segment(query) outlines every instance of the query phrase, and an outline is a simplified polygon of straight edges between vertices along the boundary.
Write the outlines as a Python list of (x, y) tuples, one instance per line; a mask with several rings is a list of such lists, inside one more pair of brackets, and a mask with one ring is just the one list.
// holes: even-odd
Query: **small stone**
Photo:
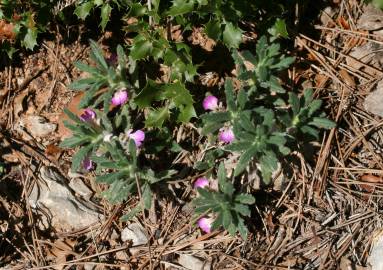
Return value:
[(368, 112), (372, 113), (381, 117), (383, 117), (383, 81), (380, 81), (377, 86), (375, 91), (374, 91), (368, 95), (364, 101), (364, 107)]
[(20, 124), (20, 125), (25, 127), (30, 134), (34, 137), (44, 137), (48, 135), (56, 130), (57, 126), (56, 124), (49, 123), (45, 118), (37, 115), (26, 115), (22, 120)]
[(70, 181), (69, 185), (74, 191), (85, 199), (90, 199), (93, 194), (93, 193), (84, 183), (80, 178), (75, 178)]
[(121, 232), (121, 240), (124, 242), (131, 240), (134, 246), (143, 245), (147, 243), (148, 243), (148, 238), (146, 234), (146, 232), (142, 225), (138, 223), (132, 223), (126, 228)]
[(178, 263), (184, 267), (190, 270), (210, 270), (211, 268), (211, 262), (205, 262), (198, 258), (192, 255), (186, 254), (180, 254), (179, 258)]
[(372, 247), (370, 255), (368, 259), (368, 261), (371, 266), (371, 270), (379, 270), (383, 269), (383, 256), (382, 258), (383, 250), (383, 232), (380, 232), (379, 234), (374, 237), (374, 239), (372, 239)]

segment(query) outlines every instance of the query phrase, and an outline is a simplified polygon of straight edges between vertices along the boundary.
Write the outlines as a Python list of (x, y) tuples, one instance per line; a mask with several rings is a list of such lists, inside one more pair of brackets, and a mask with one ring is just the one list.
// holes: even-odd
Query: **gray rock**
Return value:
[(210, 270), (211, 268), (211, 262), (205, 262), (198, 258), (192, 255), (186, 254), (180, 254), (178, 261), (178, 263), (187, 269), (192, 270)]
[(75, 193), (66, 182), (66, 179), (53, 168), (44, 166), (40, 171), (40, 176), (44, 181), (40, 183), (35, 183), (31, 192), (28, 198), (29, 203), (33, 210), (40, 213), (42, 217), (42, 223), (44, 227), (52, 226), (61, 231), (69, 231), (74, 229), (76, 230), (88, 227), (98, 222), (104, 218), (103, 214), (98, 213), (97, 208), (91, 203), (75, 196)]
[(138, 223), (132, 223), (126, 228), (121, 232), (121, 240), (124, 242), (131, 240), (134, 246), (143, 245), (147, 243), (148, 243), (148, 238), (146, 234), (146, 232), (142, 225)]
[(48, 135), (56, 130), (57, 126), (56, 124), (49, 123), (45, 118), (37, 115), (27, 115), (21, 120), (20, 125), (25, 127), (28, 132), (34, 137), (43, 137)]
[(383, 234), (381, 233), (375, 237), (372, 242), (372, 247), (370, 255), (368, 259), (368, 261), (371, 266), (371, 270), (379, 270), (383, 269), (383, 256), (382, 258), (383, 250)]
[(381, 117), (383, 117), (383, 81), (380, 81), (377, 86), (375, 91), (374, 91), (368, 95), (364, 101), (364, 107), (368, 112), (372, 113)]

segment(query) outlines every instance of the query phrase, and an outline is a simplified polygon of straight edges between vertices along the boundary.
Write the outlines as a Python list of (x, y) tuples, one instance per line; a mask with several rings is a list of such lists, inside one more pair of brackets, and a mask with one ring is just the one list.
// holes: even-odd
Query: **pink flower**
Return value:
[(211, 218), (201, 217), (203, 218), (200, 218), (197, 222), (197, 224), (203, 232), (208, 233), (212, 232), (211, 231), (212, 224), (214, 220)]
[(142, 130), (138, 130), (136, 131), (132, 133), (131, 134), (129, 130), (128, 134), (129, 138), (133, 139), (137, 147), (140, 147), (142, 144), (145, 138), (145, 134)]
[(114, 106), (118, 106), (123, 104), (127, 102), (128, 98), (128, 94), (126, 90), (120, 90), (116, 92), (115, 92), (113, 97), (111, 101)]
[(230, 143), (234, 141), (235, 137), (234, 133), (233, 133), (232, 129), (225, 129), (220, 132), (218, 137), (220, 141), (224, 142), (225, 143)]
[(194, 182), (194, 187), (195, 189), (200, 188), (204, 188), (209, 186), (209, 182), (207, 178), (203, 177), (199, 178)]
[(88, 109), (85, 109), (83, 113), (79, 117), (81, 121), (88, 122), (96, 118), (96, 113), (92, 109), (86, 108)]
[(84, 169), (88, 171), (89, 171), (93, 168), (93, 164), (92, 159), (91, 161), (88, 157), (84, 159), (82, 163)]
[(211, 96), (208, 96), (204, 99), (202, 104), (204, 109), (207, 110), (215, 110), (218, 106), (218, 100), (215, 96), (209, 95)]

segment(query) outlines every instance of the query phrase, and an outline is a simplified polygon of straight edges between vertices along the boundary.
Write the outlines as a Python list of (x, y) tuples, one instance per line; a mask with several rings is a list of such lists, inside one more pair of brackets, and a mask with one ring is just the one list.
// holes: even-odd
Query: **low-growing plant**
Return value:
[(231, 234), (233, 235), (238, 231), (244, 239), (246, 239), (248, 231), (244, 221), (243, 217), (250, 217), (251, 212), (249, 206), (255, 203), (255, 199), (251, 194), (240, 193), (236, 192), (233, 184), (230, 179), (227, 179), (226, 172), (223, 162), (219, 164), (217, 178), (218, 176), (218, 190), (214, 190), (198, 187), (199, 196), (194, 201), (195, 206), (196, 204), (195, 215), (207, 214), (211, 214), (214, 218), (210, 229), (213, 230), (217, 229), (222, 226)]
[[(270, 183), (272, 173), (277, 169), (279, 160), (289, 154), (304, 139), (318, 139), (320, 128), (333, 128), (335, 123), (326, 119), (321, 109), (321, 102), (313, 99), (313, 92), (307, 89), (301, 96), (286, 90), (279, 78), (281, 73), (293, 63), (294, 58), (283, 55), (277, 39), (281, 37), (288, 38), (287, 27), (283, 19), (276, 16), (283, 7), (272, 3), (226, 0), (213, 1), (197, 0), (150, 1), (92, 0), (80, 0), (71, 2), (75, 5), (74, 14), (85, 21), (93, 11), (100, 14), (99, 26), (104, 31), (115, 8), (124, 15), (124, 28), (128, 42), (116, 47), (117, 56), (106, 59), (96, 42), (90, 41), (92, 64), (74, 63), (77, 68), (87, 73), (88, 77), (73, 82), (69, 87), (74, 90), (85, 92), (78, 107), (84, 109), (80, 117), (66, 110), (70, 120), (64, 123), (72, 132), (72, 136), (61, 143), (61, 147), (77, 149), (72, 160), (72, 171), (94, 171), (98, 182), (109, 187), (101, 194), (112, 203), (120, 203), (132, 196), (140, 196), (141, 202), (123, 218), (128, 219), (140, 211), (151, 207), (152, 197), (161, 181), (167, 181), (177, 177), (178, 171), (170, 169), (172, 160), (168, 159), (173, 153), (182, 150), (173, 137), (175, 132), (181, 125), (191, 123), (201, 135), (200, 142), (206, 151), (201, 159), (193, 165), (195, 169), (208, 173), (218, 171), (218, 189), (200, 188), (195, 202), (196, 214), (208, 214), (200, 222), (208, 232), (221, 226), (232, 234), (238, 232), (245, 238), (248, 231), (244, 220), (251, 215), (251, 205), (255, 203), (254, 196), (234, 187), (250, 163), (257, 163), (265, 183)], [(12, 42), (19, 41), (28, 49), (33, 49), (36, 43), (37, 34), (46, 30), (50, 16), (42, 17), (43, 11), (57, 5), (57, 1), (35, 0), (22, 6), (20, 1), (0, 0), (0, 24), (7, 26), (9, 38), (1, 44), (11, 55), (14, 50)], [(217, 87), (217, 97), (207, 93), (203, 100), (199, 100), (200, 95), (191, 93), (190, 89), (201, 89), (197, 77), (201, 63), (195, 64), (192, 46), (185, 36), (200, 27), (207, 36), (226, 48), (227, 58), (235, 64), (235, 75), (224, 78), (224, 85)], [(254, 50), (251, 41), (246, 50), (241, 49), (245, 32), (249, 27), (245, 20), (259, 20), (259, 33), (270, 33), (266, 36), (260, 36)], [(226, 172), (223, 162), (232, 153), (239, 157), (233, 172)], [(177, 39), (172, 35), (173, 25), (180, 31)], [(197, 102), (207, 112), (199, 116)], [(148, 72), (148, 65), (157, 70)]]

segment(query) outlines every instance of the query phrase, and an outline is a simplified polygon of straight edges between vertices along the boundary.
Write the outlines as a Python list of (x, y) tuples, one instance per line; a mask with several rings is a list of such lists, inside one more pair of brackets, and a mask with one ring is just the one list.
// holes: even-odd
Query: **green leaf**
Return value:
[(336, 123), (326, 118), (318, 117), (314, 117), (312, 121), (307, 124), (312, 125), (320, 128), (331, 129), (336, 127)]
[(91, 9), (92, 9), (94, 5), (92, 1), (88, 1), (76, 7), (74, 14), (78, 16), (77, 17), (83, 20), (89, 15)]
[(225, 89), (226, 101), (228, 110), (232, 112), (237, 111), (237, 110), (234, 98), (234, 92), (233, 83), (231, 79), (229, 77), (225, 82)]
[(99, 46), (98, 45), (94, 40), (89, 40), (91, 49), (90, 57), (96, 62), (97, 66), (103, 70), (105, 72), (109, 71), (108, 70), (108, 66), (103, 55), (103, 53)]
[(223, 33), (223, 40), (226, 45), (228, 45), (229, 48), (238, 48), (240, 43), (242, 42), (242, 31), (240, 28), (236, 27), (230, 22), (228, 22), (225, 27), (225, 29)]
[(243, 193), (241, 194), (240, 194), (235, 197), (235, 201), (239, 202), (243, 204), (246, 204), (250, 205), (255, 203), (255, 199), (252, 195)]
[(322, 101), (320, 100), (315, 100), (311, 102), (308, 106), (309, 107), (308, 116), (311, 117), (315, 112), (319, 110), (322, 104)]
[(259, 161), (260, 163), (260, 169), (262, 174), (263, 180), (266, 184), (269, 184), (273, 172), (277, 169), (278, 165), (278, 161), (273, 152), (267, 152), (261, 157)]
[(238, 163), (235, 169), (234, 174), (236, 176), (240, 175), (244, 170), (248, 164), (252, 159), (254, 155), (258, 152), (258, 149), (254, 146), (249, 146), (250, 148), (243, 153), (238, 161)]
[(142, 189), (143, 189), (142, 194), (142, 198), (144, 206), (145, 209), (149, 209), (151, 208), (152, 198), (152, 192), (148, 184), (147, 184), (145, 185), (144, 185)]
[(215, 113), (207, 113), (203, 115), (200, 116), (203, 121), (208, 122), (217, 122), (221, 123), (223, 122), (230, 121), (231, 119), (231, 113), (229, 112), (217, 112)]
[(36, 42), (37, 36), (37, 29), (35, 28), (30, 28), (27, 30), (27, 34), (24, 36), (23, 45), (28, 49), (33, 50), (34, 46), (38, 45), (37, 44), (37, 40)]
[(243, 239), (246, 240), (247, 238), (248, 230), (242, 218), (239, 218), (237, 227), (240, 234)]
[(278, 37), (280, 36), (284, 38), (288, 38), (288, 34), (285, 21), (282, 19), (278, 18), (275, 23), (274, 25), (269, 31), (270, 34), (276, 37)]
[(226, 172), (223, 161), (221, 162), (219, 166), (218, 173), (218, 183), (221, 191), (225, 194), (231, 197), (235, 190), (233, 184), (227, 180), (226, 176)]
[(128, 15), (130, 17), (139, 17), (144, 16), (147, 12), (147, 7), (143, 5), (140, 3), (132, 3), (128, 5), (130, 6), (130, 7)]
[(148, 127), (155, 127), (159, 128), (163, 126), (164, 121), (168, 119), (170, 115), (169, 110), (169, 109), (166, 105), (165, 107), (152, 110), (151, 109), (145, 121), (145, 126)]
[(88, 78), (77, 80), (71, 83), (68, 87), (69, 88), (73, 90), (83, 90), (91, 87), (92, 84), (95, 83), (95, 78), (91, 77), (93, 78)]
[(142, 211), (142, 206), (143, 205), (139, 204), (137, 206), (132, 209), (131, 210), (128, 214), (125, 215), (120, 218), (121, 221), (125, 222), (130, 220), (134, 217), (139, 213)]
[(65, 140), (60, 143), (59, 147), (64, 148), (72, 148), (80, 145), (88, 141), (89, 139), (85, 137), (81, 137), (73, 136), (72, 137), (64, 139)]
[(210, 38), (215, 40), (219, 40), (222, 33), (221, 28), (221, 24), (219, 21), (211, 20), (205, 25), (205, 32), (208, 36)]
[(290, 104), (294, 115), (297, 115), (299, 113), (300, 107), (300, 102), (298, 96), (294, 93), (290, 92), (289, 95), (289, 104)]
[(134, 42), (130, 50), (130, 56), (131, 56), (133, 60), (138, 60), (143, 59), (150, 55), (151, 51), (152, 51), (153, 47), (151, 42), (146, 40), (141, 40), (137, 42)]
[(185, 106), (180, 109), (180, 113), (177, 118), (177, 121), (179, 122), (188, 123), (192, 117), (197, 117), (195, 110), (193, 106), (194, 105), (188, 105), (186, 106)]
[(110, 15), (112, 10), (111, 6), (107, 3), (103, 5), (101, 9), (101, 21), (100, 25), (103, 31), (104, 31), (105, 28), (109, 20)]
[(172, 5), (166, 14), (170, 16), (176, 16), (191, 12), (194, 10), (195, 1), (193, 0), (174, 0)]

